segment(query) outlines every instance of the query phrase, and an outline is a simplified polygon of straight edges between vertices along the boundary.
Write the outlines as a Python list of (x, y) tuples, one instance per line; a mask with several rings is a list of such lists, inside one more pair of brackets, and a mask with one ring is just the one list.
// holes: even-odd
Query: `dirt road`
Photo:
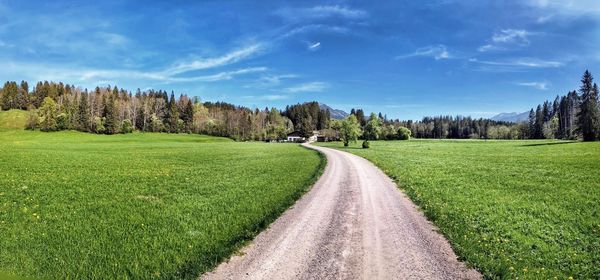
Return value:
[(326, 155), (328, 162), (324, 173), (311, 190), (244, 249), (241, 254), (220, 265), (212, 272), (202, 275), (201, 279), (409, 279), (477, 279), (482, 277), (477, 271), (467, 268), (460, 262), (443, 236), (436, 232), (434, 227), (404, 194), (399, 191), (393, 181), (367, 160), (345, 152), (305, 144), (306, 146), (320, 151)]

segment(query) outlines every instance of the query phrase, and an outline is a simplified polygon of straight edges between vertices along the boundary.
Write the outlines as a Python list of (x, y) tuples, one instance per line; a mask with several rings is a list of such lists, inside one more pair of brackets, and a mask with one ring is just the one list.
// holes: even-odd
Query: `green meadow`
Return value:
[[(0, 272), (28, 277), (52, 279), (78, 279), (109, 278), (113, 279), (194, 278), (228, 256), (263, 229), (296, 200), (319, 177), (325, 160), (315, 152), (293, 144), (239, 143), (223, 138), (194, 135), (155, 134), (95, 135), (76, 132), (45, 133), (4, 128), (0, 133)], [(0, 114), (0, 124), (13, 117), (15, 110)]]
[(600, 279), (600, 142), (518, 141), (480, 141), (412, 140), (408, 141), (373, 141), (370, 149), (359, 149), (360, 143), (345, 149), (341, 143), (327, 143), (322, 145), (344, 150), (369, 159), (388, 174), (440, 229), (449, 240), (459, 256), (491, 279), (565, 279), (572, 277), (579, 279)]

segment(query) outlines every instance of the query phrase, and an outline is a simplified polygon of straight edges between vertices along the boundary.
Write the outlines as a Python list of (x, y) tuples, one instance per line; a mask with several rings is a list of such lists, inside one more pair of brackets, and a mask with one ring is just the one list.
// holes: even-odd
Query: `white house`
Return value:
[(295, 131), (293, 132), (288, 134), (287, 137), (287, 141), (290, 142), (302, 142), (307, 141), (312, 142), (317, 141), (318, 135), (318, 131), (313, 131), (313, 135), (307, 138), (302, 135), (299, 131)]
[(295, 131), (293, 132), (288, 134), (287, 137), (287, 141), (290, 142), (302, 142), (306, 140), (307, 139), (303, 136), (301, 134), (299, 131)]

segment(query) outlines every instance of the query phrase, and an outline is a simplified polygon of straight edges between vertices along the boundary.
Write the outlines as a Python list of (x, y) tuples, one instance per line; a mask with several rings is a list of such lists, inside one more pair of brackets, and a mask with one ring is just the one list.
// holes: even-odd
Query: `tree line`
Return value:
[(261, 110), (255, 110), (222, 102), (201, 102), (196, 98), (190, 98), (186, 95), (175, 96), (173, 92), (169, 95), (166, 91), (160, 90), (137, 91), (133, 93), (117, 87), (97, 87), (91, 91), (67, 84), (51, 82), (38, 82), (31, 92), (26, 81), (19, 83), (8, 81), (0, 90), (0, 106), (3, 110), (16, 109), (25, 109), (31, 111), (26, 128), (47, 131), (72, 130), (102, 134), (130, 133), (135, 130), (145, 132), (196, 133), (228, 137), (238, 140), (256, 140), (281, 139), (294, 129), (294, 125), (289, 118), (282, 116), (280, 111), (274, 108)]
[(597, 84), (593, 82), (593, 77), (591, 73), (586, 70), (582, 78), (579, 93), (574, 90), (569, 92), (563, 96), (557, 96), (553, 102), (547, 101), (530, 110), (527, 129), (529, 133), (529, 138), (536, 139), (547, 139), (551, 138), (560, 139), (582, 139), (585, 141), (595, 141), (600, 140), (600, 104), (598, 98), (599, 93)]
[[(562, 96), (557, 96), (553, 102), (546, 101), (530, 111), (528, 121), (513, 123), (481, 118), (477, 119), (461, 116), (443, 116), (425, 117), (419, 121), (411, 121), (391, 120), (379, 113), (377, 117), (381, 123), (381, 130), (378, 134), (378, 139), (391, 140), (399, 139), (399, 129), (410, 129), (411, 136), (417, 138), (455, 139), (565, 139), (570, 140), (581, 139), (585, 141), (591, 141), (600, 140), (600, 104), (598, 98), (599, 91), (597, 86), (593, 81), (593, 75), (588, 71), (584, 72), (579, 91), (573, 90)], [(374, 116), (367, 119), (362, 109), (356, 108), (351, 110), (351, 115), (356, 118), (360, 129), (365, 128), (367, 124)], [(361, 134), (356, 139), (368, 139), (369, 137)]]
[(368, 147), (368, 141), (377, 139), (392, 140), (411, 138), (490, 139), (580, 139), (591, 141), (600, 139), (600, 118), (597, 86), (590, 72), (586, 71), (581, 79), (582, 84), (578, 91), (571, 91), (561, 97), (557, 96), (554, 102), (547, 101), (531, 110), (527, 122), (513, 123), (459, 116), (443, 116), (425, 117), (419, 121), (388, 119), (386, 115), (372, 113), (367, 119), (362, 109), (353, 107), (348, 118), (341, 120), (331, 119), (329, 111), (321, 109), (318, 102), (309, 102), (287, 106), (282, 112), (275, 108), (252, 109), (223, 102), (202, 102), (197, 98), (190, 98), (186, 95), (175, 96), (162, 90), (154, 90), (130, 92), (115, 86), (97, 87), (91, 91), (59, 82), (39, 82), (31, 89), (26, 81), (17, 82), (9, 81), (0, 89), (0, 106), (3, 110), (22, 109), (30, 111), (27, 128), (45, 131), (72, 130), (102, 134), (129, 133), (135, 130), (145, 132), (194, 133), (228, 137), (237, 140), (283, 140), (289, 132), (297, 131), (308, 137), (316, 131), (330, 139), (340, 139), (345, 142), (363, 139)]

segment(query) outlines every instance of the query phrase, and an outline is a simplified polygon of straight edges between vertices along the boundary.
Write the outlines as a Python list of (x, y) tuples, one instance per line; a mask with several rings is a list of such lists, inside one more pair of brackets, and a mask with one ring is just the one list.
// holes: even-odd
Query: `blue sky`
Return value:
[(128, 90), (155, 88), (196, 96), (206, 101), (225, 101), (250, 107), (283, 106), (300, 102), (316, 100), (347, 111), (354, 106), (370, 111), (382, 112), (392, 118), (418, 119), (425, 115), (456, 114), (489, 117), (500, 112), (525, 111), (544, 100), (577, 88), (583, 71), (589, 69), (600, 78), (600, 0), (563, 1), (558, 0), (482, 1), (459, 0), (421, 1), (319, 1), (155, 1), (23, 1), (1, 0), (0, 5), (0, 80), (55, 80), (89, 88), (115, 84)]

